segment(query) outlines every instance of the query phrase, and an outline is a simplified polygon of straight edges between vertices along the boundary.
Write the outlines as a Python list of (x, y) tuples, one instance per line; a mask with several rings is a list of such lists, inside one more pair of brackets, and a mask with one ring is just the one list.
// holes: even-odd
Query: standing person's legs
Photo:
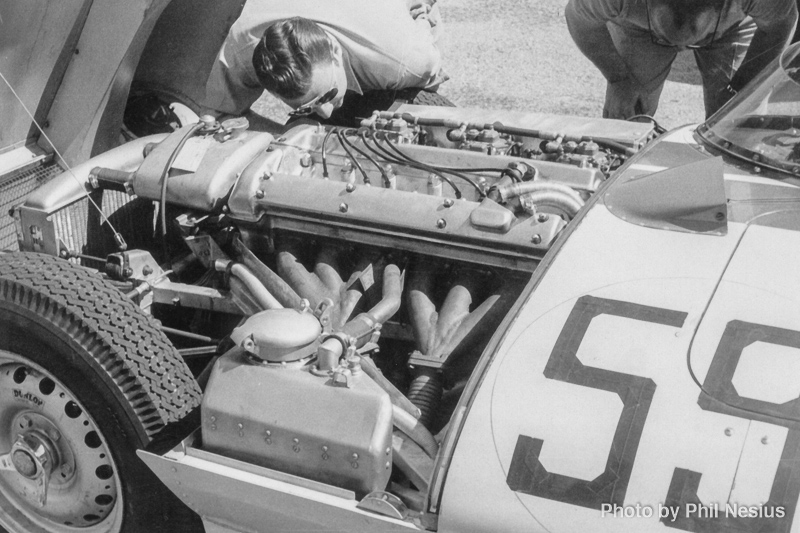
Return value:
[(624, 119), (637, 114), (653, 115), (656, 111), (663, 86), (677, 53), (675, 48), (661, 46), (653, 43), (649, 32), (625, 28), (609, 23), (608, 28), (616, 48), (628, 68), (630, 75), (628, 79), (607, 84), (606, 100), (603, 117)]
[(745, 56), (756, 29), (755, 22), (747, 16), (738, 26), (734, 26), (713, 42), (711, 46), (695, 50), (694, 55), (703, 80), (704, 99), (706, 118), (717, 111), (728, 99), (730, 95), (724, 90), (741, 64)]

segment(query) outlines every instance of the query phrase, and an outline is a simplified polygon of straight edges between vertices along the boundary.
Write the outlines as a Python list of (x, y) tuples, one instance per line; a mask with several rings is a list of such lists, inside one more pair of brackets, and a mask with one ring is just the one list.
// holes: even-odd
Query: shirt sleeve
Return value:
[(588, 24), (597, 24), (604, 23), (615, 20), (622, 15), (623, 7), (621, 0), (570, 0), (569, 3), (573, 12), (573, 16)]
[(207, 81), (204, 107), (223, 113), (239, 115), (247, 111), (250, 107), (263, 93), (263, 89), (257, 79), (252, 62), (252, 55), (255, 43), (240, 43), (233, 34), (229, 34), (220, 51)]
[(348, 52), (353, 70), (365, 90), (382, 89), (400, 89), (412, 87), (429, 87), (438, 83), (442, 65), (442, 58), (436, 42), (436, 31), (426, 19), (412, 19), (404, 0), (380, 1), (358, 2), (361, 13), (340, 24), (324, 24)]

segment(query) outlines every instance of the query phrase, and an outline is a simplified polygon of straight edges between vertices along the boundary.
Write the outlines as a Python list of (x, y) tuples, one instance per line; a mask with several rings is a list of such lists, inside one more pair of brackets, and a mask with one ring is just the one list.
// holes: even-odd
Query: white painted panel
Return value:
[(782, 427), (758, 421), (753, 421), (748, 433), (737, 473), (735, 485), (730, 495), (728, 502), (746, 506), (761, 505), (768, 501), (773, 482), (784, 446), (788, 430)]
[(757, 342), (745, 348), (737, 366), (732, 381), (738, 393), (745, 397), (776, 404), (782, 404), (800, 397), (800, 349), (762, 342)]
[[(744, 227), (730, 222), (728, 236), (712, 237), (647, 229), (628, 224), (595, 207), (563, 248), (536, 291), (507, 334), (485, 378), (459, 440), (446, 482), (439, 531), (588, 531), (641, 532), (666, 530), (657, 517), (624, 518), (602, 517), (600, 511), (510, 490), (505, 478), (520, 434), (544, 441), (539, 459), (549, 472), (584, 479), (608, 458), (607, 439), (618, 421), (611, 418), (619, 411), (603, 396), (616, 394), (544, 377), (543, 372), (558, 337), (577, 299), (586, 294), (686, 313), (683, 328), (608, 315), (594, 317), (576, 355), (582, 364), (653, 380), (656, 387), (639, 444), (624, 504), (641, 504), (655, 511), (664, 501), (676, 467), (702, 473), (698, 493), (704, 501), (725, 502), (729, 495), (750, 420), (707, 411), (698, 406), (699, 387), (691, 378), (687, 364), (688, 349), (712, 357), (719, 339), (694, 334)], [(572, 468), (567, 463), (582, 449), (581, 463)], [(598, 395), (584, 395), (583, 389), (598, 391)], [(487, 455), (485, 447), (493, 444), (495, 452)]]

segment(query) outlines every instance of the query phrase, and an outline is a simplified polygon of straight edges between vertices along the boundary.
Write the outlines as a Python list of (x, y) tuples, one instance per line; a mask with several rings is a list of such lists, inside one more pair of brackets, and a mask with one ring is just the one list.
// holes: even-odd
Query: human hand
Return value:
[(436, 21), (429, 16), (433, 6), (437, 0), (407, 0), (408, 9), (412, 19), (416, 20), (418, 19), (427, 20), (431, 26), (436, 26)]

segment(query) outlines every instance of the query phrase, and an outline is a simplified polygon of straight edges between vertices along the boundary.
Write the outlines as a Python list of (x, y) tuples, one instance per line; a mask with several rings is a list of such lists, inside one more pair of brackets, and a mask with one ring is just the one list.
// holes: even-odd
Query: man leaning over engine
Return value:
[(793, 33), (798, 16), (795, 0), (569, 0), (565, 14), (570, 34), (579, 48), (597, 67), (608, 81), (603, 116), (609, 118), (626, 118), (640, 114), (654, 115), (663, 86), (678, 51), (684, 49), (692, 49), (703, 80), (705, 115), (711, 115), (748, 82), (765, 66), (781, 53)]
[(416, 88), (433, 90), (446, 79), (441, 70), (441, 57), (436, 43), (441, 27), (438, 23), (438, 8), (432, 5), (435, 0), (338, 0), (334, 1), (304, 0), (249, 0), (225, 40), (207, 82), (205, 106), (219, 113), (237, 115), (245, 113), (266, 89), (293, 108), (296, 115), (316, 114), (326, 119), (344, 105), (347, 109), (337, 111), (344, 119), (362, 111), (359, 105), (377, 91)]

